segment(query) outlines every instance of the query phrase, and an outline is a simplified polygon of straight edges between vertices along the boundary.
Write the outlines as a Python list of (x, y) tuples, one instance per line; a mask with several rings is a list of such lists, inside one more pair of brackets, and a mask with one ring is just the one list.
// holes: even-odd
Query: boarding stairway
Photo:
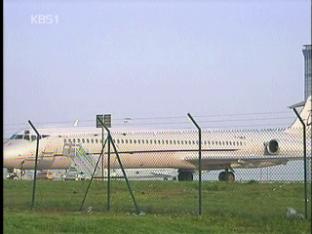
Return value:
[[(68, 145), (64, 145), (64, 154), (69, 155), (72, 160), (72, 164), (71, 166), (65, 175), (65, 179), (73, 179), (77, 180), (82, 179), (90, 179), (95, 168), (98, 157), (95, 156), (90, 154), (79, 144), (66, 144)], [(95, 176), (99, 175), (101, 170), (100, 166), (98, 165)]]

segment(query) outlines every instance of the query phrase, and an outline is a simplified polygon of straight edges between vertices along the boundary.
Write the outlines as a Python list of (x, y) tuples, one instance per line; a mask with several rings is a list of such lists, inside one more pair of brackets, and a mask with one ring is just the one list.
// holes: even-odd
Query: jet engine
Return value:
[(264, 143), (265, 147), (265, 153), (271, 155), (275, 155), (279, 153), (279, 144), (277, 140), (273, 139), (268, 142)]

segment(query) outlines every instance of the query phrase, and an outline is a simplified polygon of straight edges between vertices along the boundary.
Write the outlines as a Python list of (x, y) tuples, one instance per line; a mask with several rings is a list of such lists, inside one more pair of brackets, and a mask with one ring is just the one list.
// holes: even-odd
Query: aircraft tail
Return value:
[[(306, 101), (302, 110), (301, 111), (300, 116), (303, 120), (307, 128), (310, 129), (311, 127), (311, 123), (312, 115), (311, 117), (312, 109), (312, 104), (311, 95)], [(296, 119), (293, 124), (289, 127), (290, 130), (297, 129), (301, 129), (302, 127), (302, 125), (299, 119), (300, 118), (296, 118)]]

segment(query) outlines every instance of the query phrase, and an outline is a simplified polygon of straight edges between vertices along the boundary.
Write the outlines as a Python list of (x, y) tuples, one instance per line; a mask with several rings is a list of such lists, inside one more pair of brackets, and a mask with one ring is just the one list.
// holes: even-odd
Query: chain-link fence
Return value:
[[(189, 122), (189, 126), (195, 129), (182, 130), (178, 129), (162, 130), (111, 130), (112, 141), (110, 146), (110, 185), (108, 189), (108, 145), (104, 146), (103, 155), (100, 154), (103, 140), (100, 133), (77, 133), (52, 138), (63, 142), (64, 153), (72, 160), (71, 167), (64, 172), (52, 172), (51, 181), (40, 180), (40, 177), (49, 179), (48, 173), (41, 177), (39, 171), (36, 192), (36, 209), (78, 211), (82, 205), (82, 211), (105, 211), (109, 209), (114, 212), (137, 212), (131, 194), (132, 192), (140, 212), (158, 214), (166, 213), (175, 214), (187, 213), (197, 215), (199, 208), (199, 181), (198, 167), (199, 146), (201, 142), (202, 184), (202, 213), (211, 215), (218, 214), (251, 216), (255, 217), (270, 218), (287, 215), (305, 216), (305, 204), (310, 219), (311, 207), (311, 128), (307, 127), (307, 150), (306, 173), (307, 185), (304, 184), (304, 169), (302, 128), (277, 128), (262, 130), (251, 129), (233, 130), (214, 130), (202, 128), (201, 139), (200, 143), (197, 129)], [(21, 181), (5, 181), (4, 188), (4, 207), (24, 209), (30, 208), (32, 185), (31, 179)], [(129, 182), (128, 187), (115, 151), (112, 144), (115, 145)], [(32, 179), (31, 173), (28, 178)], [(106, 133), (104, 139), (108, 138)]]
[[(303, 213), (304, 187), (303, 143), (297, 131), (290, 132), (280, 129), (258, 131), (203, 131), (202, 135), (203, 205), (205, 213), (214, 208), (216, 203), (222, 204), (228, 195), (231, 205), (238, 204), (245, 200), (250, 202), (250, 210), (257, 203), (260, 211), (264, 207), (263, 214), (268, 213), (267, 209), (281, 212), (289, 208), (293, 208)], [(197, 212), (198, 206), (198, 133), (194, 131), (162, 131), (164, 132), (118, 133), (114, 134), (114, 141), (118, 148), (123, 165), (127, 168), (137, 168), (125, 170), (131, 181), (139, 203), (142, 210), (156, 213), (163, 212)], [(124, 183), (124, 179), (114, 154), (112, 158), (113, 175), (112, 192), (115, 184), (117, 188)], [(308, 178), (311, 171), (309, 162), (307, 164)], [(222, 195), (215, 197), (217, 193), (213, 190), (218, 190)], [(296, 200), (288, 199), (296, 193)], [(261, 201), (266, 202), (266, 206), (259, 205)], [(111, 205), (118, 208), (117, 201)], [(249, 190), (255, 190), (254, 196)]]

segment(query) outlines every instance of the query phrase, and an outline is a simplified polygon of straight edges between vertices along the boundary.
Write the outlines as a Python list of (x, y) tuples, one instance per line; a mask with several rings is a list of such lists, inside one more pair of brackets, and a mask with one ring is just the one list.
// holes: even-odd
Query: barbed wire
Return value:
[[(282, 128), (288, 127), (289, 123), (271, 123), (253, 124), (225, 125), (208, 125), (208, 123), (202, 123), (201, 126), (203, 128), (215, 128), (224, 129), (233, 128), (231, 129), (238, 128), (259, 128), (257, 127), (268, 128), (269, 126), (280, 127), (284, 127)], [(113, 124), (114, 127), (138, 127), (143, 126), (147, 127), (150, 126), (154, 128), (165, 128), (163, 127), (176, 128), (191, 129), (194, 127), (190, 126), (189, 127), (189, 122), (185, 122), (181, 123), (182, 122), (174, 124), (174, 123), (167, 124), (161, 123), (155, 123), (151, 124), (147, 123), (138, 125), (132, 124), (133, 125), (123, 123), (117, 124)], [(18, 132), (23, 130), (25, 129), (19, 128), (5, 128), (5, 130), (13, 132), (13, 130), (15, 130), (14, 132)], [(94, 127), (89, 125), (87, 126), (82, 126), (85, 127)], [(51, 126), (44, 126), (47, 127), (53, 127)]]
[[(159, 121), (157, 120), (176, 119), (187, 119), (187, 117), (185, 116), (159, 116), (157, 117), (132, 117), (116, 118), (112, 120), (115, 122), (121, 121), (123, 122), (128, 121), (126, 122), (132, 121), (130, 122), (141, 120), (154, 120)], [(282, 111), (284, 112), (265, 112), (249, 113), (229, 114), (225, 114), (203, 115), (194, 115), (195, 118), (207, 118), (218, 117), (223, 116), (221, 117), (240, 116), (261, 115), (269, 115), (282, 114), (286, 114), (284, 113), (291, 114), (288, 112)], [(292, 116), (288, 116), (290, 117), (282, 117), (266, 118), (248, 119), (244, 119), (238, 120), (240, 119), (228, 120), (221, 120), (224, 121), (251, 121), (258, 120), (271, 119), (269, 120), (278, 119), (288, 119), (295, 118)], [(74, 121), (72, 120), (67, 120), (66, 121), (62, 121), (40, 122), (35, 123), (41, 125), (56, 124), (63, 124), (74, 123)], [(26, 121), (25, 123), (12, 123), (4, 124), (5, 127), (10, 126), (20, 126), (27, 125)], [(95, 122), (95, 119), (90, 120), (92, 119), (80, 120), (78, 119), (80, 123)], [(205, 122), (211, 122), (213, 121), (207, 120)], [(222, 121), (220, 120), (216, 120), (216, 122)], [(203, 120), (199, 120), (203, 122), (205, 121)]]
[[(250, 119), (252, 118), (246, 119), (233, 119), (215, 120), (200, 120), (197, 122), (202, 123), (219, 123), (223, 122), (224, 123), (229, 122), (233, 122), (250, 121), (275, 120), (289, 120), (294, 118), (286, 117), (282, 117), (284, 118), (258, 118)], [(166, 125), (174, 124), (172, 125), (178, 124), (176, 125), (183, 124), (189, 124), (189, 121), (184, 121), (182, 122), (155, 122), (133, 123), (129, 122), (126, 124), (132, 125), (136, 124), (141, 125), (163, 125), (161, 124)]]

